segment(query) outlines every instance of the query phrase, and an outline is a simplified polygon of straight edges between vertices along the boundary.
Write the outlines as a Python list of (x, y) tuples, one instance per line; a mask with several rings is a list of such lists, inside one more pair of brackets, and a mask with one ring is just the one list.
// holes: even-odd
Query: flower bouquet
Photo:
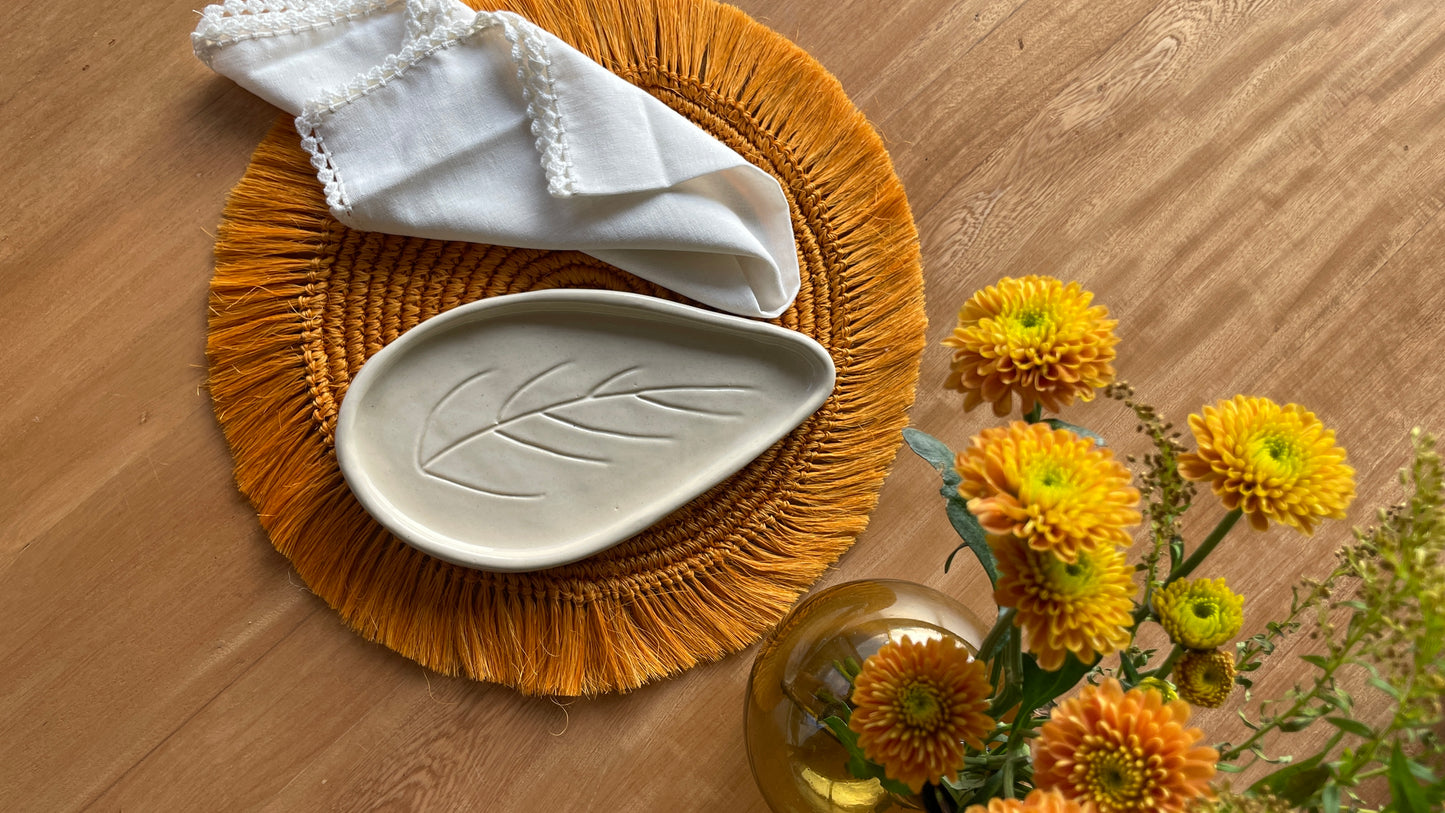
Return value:
[[(921, 431), (906, 430), (907, 444), (941, 473), (947, 514), (962, 541), (944, 567), (966, 548), (990, 579), (999, 617), (975, 653), (950, 640), (893, 640), (862, 663), (837, 663), (851, 690), (829, 725), (850, 755), (849, 771), (936, 811), (1247, 811), (1360, 809), (1366, 798), (1388, 799), (1386, 811), (1435, 811), (1445, 802), (1445, 751), (1439, 735), (1445, 686), (1445, 503), (1441, 462), (1430, 436), (1414, 433), (1414, 460), (1401, 477), (1410, 494), (1338, 550), (1332, 571), (1295, 587), (1287, 616), (1251, 626), (1261, 631), (1244, 639), (1246, 599), (1209, 572), (1210, 557), (1242, 517), (1257, 531), (1281, 524), (1310, 536), (1324, 519), (1342, 519), (1355, 493), (1354, 474), (1332, 432), (1304, 407), (1237, 395), (1188, 417), (1194, 449), (1114, 374), (1116, 322), (1078, 285), (1034, 276), (1001, 280), (966, 301), (947, 345), (954, 350), (947, 386), (963, 393), (967, 411), (987, 402), (1002, 421), (1018, 406), (1025, 418), (982, 430), (957, 454)], [(1095, 433), (1045, 415), (1101, 392), (1133, 412), (1149, 445), (1136, 487), (1130, 470)], [(1285, 637), (1303, 630), (1315, 641), (1298, 670), (1305, 678), (1280, 697), (1255, 697), (1253, 675)], [(1239, 742), (1214, 742), (1188, 723), (1192, 707), (1216, 708), (1234, 703), (1249, 734)], [(1207, 484), (1225, 511), (1213, 531), (1196, 543), (1181, 531), (1199, 482)], [(1306, 753), (1289, 754), (1289, 735), (1317, 725), (1330, 733)], [(1146, 530), (1134, 556), (1133, 525)]]

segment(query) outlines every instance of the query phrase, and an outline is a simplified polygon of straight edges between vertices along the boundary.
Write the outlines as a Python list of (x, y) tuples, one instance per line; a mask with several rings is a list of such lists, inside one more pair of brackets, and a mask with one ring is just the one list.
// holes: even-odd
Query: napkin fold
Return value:
[(799, 290), (798, 264), (787, 200), (775, 179), (651, 96), (613, 74), (549, 33), (511, 12), (476, 12), (457, 0), (232, 0), (205, 8), (192, 40), (197, 56), (214, 70), (297, 117), (297, 127), (335, 217), (354, 229), (533, 248), (579, 250), (711, 306), (746, 316), (772, 317), (784, 312)]

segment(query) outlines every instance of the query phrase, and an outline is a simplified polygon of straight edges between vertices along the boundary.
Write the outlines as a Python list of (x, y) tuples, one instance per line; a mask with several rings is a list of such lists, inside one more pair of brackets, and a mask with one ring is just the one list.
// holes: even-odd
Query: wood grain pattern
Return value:
[[(8, 188), (0, 200), (0, 388), (0, 810), (766, 810), (748, 774), (740, 715), (748, 652), (627, 695), (557, 703), (434, 675), (348, 632), (270, 547), (230, 481), (229, 457), (203, 389), (205, 309), (213, 224), (274, 111), (208, 71), (189, 54), (190, 5), (168, 1), (123, 14), (88, 0), (68, 5), (19, 0), (0, 36), (0, 174)], [(931, 328), (914, 423), (958, 447), (987, 422), (941, 388), (954, 309), (972, 290), (1002, 275), (1042, 272), (1082, 281), (1121, 319), (1121, 374), (1175, 419), (1239, 391), (1307, 404), (1337, 431), (1360, 475), (1355, 522), (1397, 493), (1392, 482), (1414, 424), (1445, 431), (1445, 289), (1445, 6), (1433, 0), (959, 0), (742, 1), (742, 8), (802, 45), (834, 73), (887, 140), (922, 232)], [(928, 467), (905, 455), (898, 462), (868, 531), (823, 584), (874, 575), (922, 580), (991, 612), (979, 575), (939, 572), (952, 540)], [(1231, 537), (1215, 570), (1247, 593), (1252, 626), (1286, 606), (1289, 581), (1324, 569), (1343, 524), (1311, 539), (1276, 531)], [(1108, 403), (1069, 413), (1131, 446), (1131, 422)], [(1196, 718), (1217, 739), (1237, 734), (1228, 711)], [(1263, 688), (1285, 685), (1292, 672), (1276, 667)], [(1192, 517), (1195, 532), (1215, 519), (1207, 509)]]

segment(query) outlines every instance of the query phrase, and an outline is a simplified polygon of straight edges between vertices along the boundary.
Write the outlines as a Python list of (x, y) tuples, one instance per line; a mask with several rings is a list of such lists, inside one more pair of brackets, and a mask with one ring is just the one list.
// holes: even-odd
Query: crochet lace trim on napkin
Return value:
[[(318, 180), (322, 183), (327, 205), (334, 214), (350, 214), (350, 206), (347, 200), (345, 187), (321, 135), (313, 130), (302, 131), (301, 146), (310, 157), (310, 163), (316, 170)], [(300, 127), (298, 118), (298, 132)]]
[(454, 12), (455, 6), (435, 0), (407, 0), (406, 13), (406, 30), (408, 39), (415, 39), (423, 36), (432, 30), (455, 23)]
[[(215, 52), (224, 46), (250, 40), (287, 34), (296, 34), (354, 20), (395, 4), (399, 0), (337, 0), (318, 2), (303, 0), (227, 0), (223, 3), (208, 5), (201, 13), (201, 21), (191, 36), (194, 53), (209, 67)], [(408, 0), (408, 11), (417, 0)]]
[(543, 169), (548, 181), (548, 192), (555, 197), (569, 197), (576, 193), (576, 181), (569, 152), (567, 133), (558, 106), (547, 43), (537, 28), (522, 18), (506, 19), (515, 15), (503, 16), (503, 33), (512, 46), (512, 58), (517, 67), (517, 76), (521, 84), (536, 148), (541, 156)]
[[(568, 134), (558, 107), (548, 45), (539, 28), (511, 12), (478, 12), (472, 19), (459, 19), (454, 12), (456, 6), (441, 0), (406, 0), (406, 29), (409, 38), (402, 49), (340, 89), (323, 92), (322, 97), (309, 101), (296, 123), (304, 147), (317, 168), (330, 208), (343, 214), (350, 211), (341, 179), (317, 132), (324, 116), (382, 87), (430, 55), (499, 25), (511, 48), (511, 56), (522, 91), (531, 130), (551, 196), (569, 197), (576, 193), (576, 179), (568, 145)], [(334, 0), (312, 3), (299, 0), (227, 0), (222, 4), (208, 6), (192, 39), (195, 52), (207, 65), (218, 48), (251, 39), (297, 33), (352, 20), (394, 5), (397, 0)]]

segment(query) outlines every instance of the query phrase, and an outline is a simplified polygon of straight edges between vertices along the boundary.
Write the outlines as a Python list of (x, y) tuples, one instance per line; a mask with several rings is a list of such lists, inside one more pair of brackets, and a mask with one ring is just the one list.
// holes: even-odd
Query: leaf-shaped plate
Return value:
[(813, 413), (833, 391), (834, 367), (826, 350), (808, 337), (779, 327), (634, 294), (605, 291), (556, 290), (503, 295), (459, 307), (420, 324), (371, 357), (350, 385), (337, 418), (336, 451), (345, 480), (364, 507), (398, 537), (437, 557), (475, 568), (512, 571), (534, 570), (578, 560), (628, 538), (742, 468)]

